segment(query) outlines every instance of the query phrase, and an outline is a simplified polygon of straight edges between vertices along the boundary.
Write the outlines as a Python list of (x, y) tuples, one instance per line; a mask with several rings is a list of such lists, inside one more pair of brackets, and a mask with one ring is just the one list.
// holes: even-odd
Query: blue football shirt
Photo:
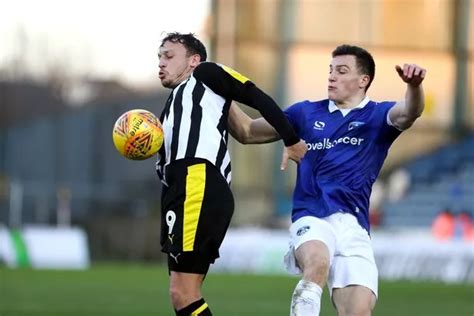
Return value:
[(298, 165), (296, 184), (293, 195), (293, 202), (292, 221), (308, 215), (322, 218), (337, 212), (344, 212), (354, 214), (361, 226), (370, 232), (369, 215), (369, 200), (373, 184), (378, 176), (391, 145), (401, 132), (388, 123), (388, 111), (396, 102), (375, 102), (365, 98), (357, 107), (350, 110), (340, 109), (330, 100), (314, 101), (303, 101), (295, 104), (286, 109), (285, 113), (292, 124), (299, 137), (307, 142), (308, 150), (305, 156)]

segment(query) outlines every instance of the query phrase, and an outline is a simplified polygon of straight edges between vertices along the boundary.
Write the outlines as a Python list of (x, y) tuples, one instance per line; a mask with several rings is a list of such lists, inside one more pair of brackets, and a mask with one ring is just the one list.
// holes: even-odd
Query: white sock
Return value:
[(302, 280), (300, 280), (294, 290), (292, 297), (291, 305), (290, 316), (319, 316), (320, 312), (321, 297), (322, 293), (322, 288), (317, 284), (313, 282)]

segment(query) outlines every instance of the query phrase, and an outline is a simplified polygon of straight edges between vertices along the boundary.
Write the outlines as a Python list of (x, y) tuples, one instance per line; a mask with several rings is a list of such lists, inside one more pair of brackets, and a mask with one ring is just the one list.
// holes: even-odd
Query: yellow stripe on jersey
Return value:
[(202, 305), (197, 309), (193, 312), (192, 311), (191, 316), (197, 316), (209, 306), (207, 305), (209, 304), (205, 303)]
[(206, 165), (203, 163), (194, 165), (188, 167), (188, 174), (186, 178), (186, 198), (184, 204), (183, 231), (183, 251), (193, 251), (196, 233), (204, 194), (206, 177)]
[(250, 81), (250, 79), (244, 76), (233, 69), (224, 65), (221, 65), (223, 69), (233, 77), (242, 83), (246, 83), (244, 82)]

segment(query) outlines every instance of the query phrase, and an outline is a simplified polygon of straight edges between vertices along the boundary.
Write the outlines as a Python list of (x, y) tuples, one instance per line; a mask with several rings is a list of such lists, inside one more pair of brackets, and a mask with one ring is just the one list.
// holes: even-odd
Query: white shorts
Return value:
[(378, 295), (378, 271), (376, 266), (370, 237), (365, 229), (361, 227), (353, 215), (346, 213), (336, 213), (322, 219), (310, 216), (306, 216), (299, 219), (290, 226), (290, 248), (288, 252), (285, 256), (285, 265), (288, 272), (294, 274), (302, 274), (296, 262), (294, 251), (306, 241), (315, 240), (321, 241), (328, 247), (330, 255), (330, 267), (328, 281), (328, 287), (332, 295), (333, 288), (342, 288), (351, 285), (361, 285), (371, 289), (376, 296)]

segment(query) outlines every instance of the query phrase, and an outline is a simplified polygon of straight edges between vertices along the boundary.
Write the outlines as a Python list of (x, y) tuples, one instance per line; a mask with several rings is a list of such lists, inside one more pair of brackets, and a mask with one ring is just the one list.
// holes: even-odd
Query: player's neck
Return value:
[(353, 96), (345, 100), (335, 102), (336, 106), (341, 109), (352, 109), (356, 107), (365, 99), (366, 95), (365, 94), (359, 95), (360, 94)]
[(178, 86), (184, 81), (185, 81), (190, 77), (193, 72), (195, 68), (196, 67), (192, 67), (188, 66), (178, 75), (173, 88), (177, 87)]
[(176, 86), (180, 85), (183, 82), (187, 80), (189, 80), (187, 79), (191, 76), (192, 70), (191, 72), (187, 72), (182, 74), (181, 75), (177, 80), (177, 82)]

